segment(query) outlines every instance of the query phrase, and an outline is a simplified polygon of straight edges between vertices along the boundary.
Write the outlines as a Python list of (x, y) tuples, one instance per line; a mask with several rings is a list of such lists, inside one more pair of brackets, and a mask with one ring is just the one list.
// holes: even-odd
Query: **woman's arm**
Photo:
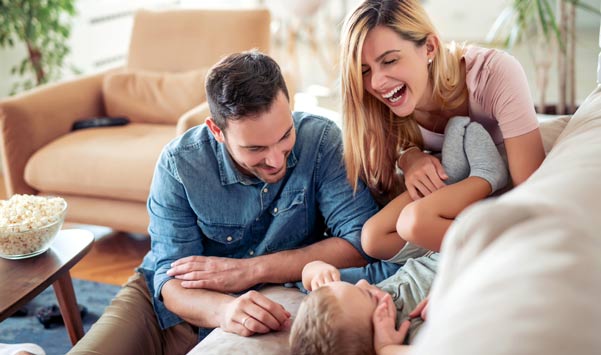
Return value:
[(509, 165), (509, 170), (515, 187), (525, 181), (541, 164), (545, 157), (545, 154), (540, 133), (540, 129), (536, 129), (524, 135), (506, 139), (505, 144)]
[(417, 200), (422, 197), (427, 196), (445, 186), (444, 182), (448, 177), (441, 164), (437, 158), (418, 149), (411, 149), (402, 155), (397, 162), (398, 167), (403, 171), (406, 187), (409, 194), (413, 200)]

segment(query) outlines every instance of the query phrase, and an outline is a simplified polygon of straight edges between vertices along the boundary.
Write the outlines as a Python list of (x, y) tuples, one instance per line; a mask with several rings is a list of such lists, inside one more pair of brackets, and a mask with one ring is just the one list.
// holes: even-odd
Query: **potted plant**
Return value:
[[(18, 43), (23, 43), (27, 50), (27, 57), (11, 69), (11, 74), (17, 74), (21, 77), (25, 76), (24, 81), (16, 83), (13, 88), (13, 93), (22, 90), (27, 90), (35, 86), (60, 78), (61, 71), (66, 56), (69, 52), (68, 41), (71, 27), (70, 20), (75, 13), (75, 0), (0, 0), (0, 48), (7, 47), (13, 47)], [(34, 80), (26, 78), (34, 76)]]
[(530, 53), (537, 69), (536, 78), (538, 89), (537, 110), (542, 113), (546, 113), (546, 92), (548, 85), (548, 79), (553, 57), (547, 53), (555, 51), (557, 55), (559, 92), (557, 105), (555, 111), (556, 115), (575, 111), (575, 21), (577, 8), (592, 12), (601, 15), (601, 11), (584, 3), (580, 0), (559, 0), (555, 3), (549, 0), (512, 0), (511, 4), (498, 16), (487, 36), (487, 41), (491, 42), (504, 37), (504, 45), (510, 48), (524, 38), (529, 42)]

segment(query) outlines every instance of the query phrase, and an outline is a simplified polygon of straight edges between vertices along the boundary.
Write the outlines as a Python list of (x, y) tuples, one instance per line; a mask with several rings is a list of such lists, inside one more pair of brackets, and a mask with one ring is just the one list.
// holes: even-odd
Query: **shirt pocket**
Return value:
[(277, 233), (267, 246), (267, 250), (271, 252), (279, 251), (302, 246), (308, 237), (308, 218), (307, 211), (306, 194), (304, 189), (301, 190), (291, 190), (282, 192), (279, 199), (274, 202), (271, 207), (269, 212), (273, 217), (269, 230)]
[(214, 223), (206, 223), (197, 219), (197, 224), (205, 238), (204, 238), (203, 243), (204, 251), (203, 255), (228, 256), (235, 255), (238, 250), (243, 244), (245, 225), (237, 225)]

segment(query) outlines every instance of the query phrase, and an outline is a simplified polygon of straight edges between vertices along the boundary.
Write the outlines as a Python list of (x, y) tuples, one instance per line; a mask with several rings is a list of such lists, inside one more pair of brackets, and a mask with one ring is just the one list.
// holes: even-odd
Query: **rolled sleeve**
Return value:
[(151, 238), (151, 265), (143, 265), (146, 279), (153, 298), (153, 302), (160, 325), (164, 329), (179, 323), (183, 320), (168, 310), (163, 303), (161, 292), (163, 285), (173, 278), (166, 274), (174, 261), (192, 255), (202, 255), (203, 251), (202, 242), (202, 236), (197, 225), (197, 218), (188, 201), (185, 190), (178, 176), (176, 167), (168, 151), (164, 151), (156, 167), (147, 204), (150, 221), (148, 230)]
[(316, 171), (318, 184), (317, 189), (317, 200), (327, 226), (330, 230), (332, 235), (346, 240), (358, 250), (365, 259), (373, 260), (366, 255), (361, 246), (361, 231), (365, 222), (379, 210), (369, 191), (361, 181), (354, 192), (348, 180), (343, 160), (341, 133), (339, 128), (333, 123), (326, 127), (320, 144)]

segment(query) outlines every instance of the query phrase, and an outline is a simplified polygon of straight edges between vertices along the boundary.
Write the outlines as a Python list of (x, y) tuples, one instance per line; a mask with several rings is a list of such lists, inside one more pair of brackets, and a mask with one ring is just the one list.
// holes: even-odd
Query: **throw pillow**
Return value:
[(110, 74), (105, 77), (102, 88), (105, 107), (108, 117), (127, 117), (133, 122), (155, 123), (162, 124), (176, 124), (179, 117), (184, 113), (206, 100), (204, 85), (207, 69), (199, 69), (197, 70), (177, 73), (144, 71), (140, 70), (127, 70)]

